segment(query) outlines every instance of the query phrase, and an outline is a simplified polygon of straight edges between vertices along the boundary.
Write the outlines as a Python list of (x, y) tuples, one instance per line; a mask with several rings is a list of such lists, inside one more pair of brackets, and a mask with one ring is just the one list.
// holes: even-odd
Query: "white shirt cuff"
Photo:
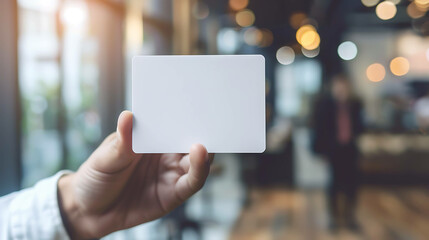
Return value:
[(58, 180), (65, 174), (71, 173), (71, 171), (61, 171), (53, 176), (38, 182), (34, 187), (20, 191), (12, 201), (10, 205), (10, 213), (9, 232), (11, 239), (70, 239), (63, 224), (59, 209), (57, 192), (58, 188)]

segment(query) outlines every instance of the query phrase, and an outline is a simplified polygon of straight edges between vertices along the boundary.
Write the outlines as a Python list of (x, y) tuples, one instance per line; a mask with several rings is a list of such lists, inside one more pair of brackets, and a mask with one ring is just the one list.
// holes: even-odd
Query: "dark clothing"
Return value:
[(331, 165), (332, 176), (329, 191), (329, 206), (331, 213), (332, 217), (339, 217), (338, 202), (338, 194), (343, 193), (346, 199), (345, 205), (346, 217), (348, 218), (352, 217), (353, 213), (356, 203), (357, 192), (358, 188), (358, 159), (355, 153), (355, 146), (349, 145), (346, 145), (339, 147), (335, 150), (335, 154), (331, 154), (329, 158)]
[[(330, 157), (341, 144), (338, 139), (338, 109), (339, 104), (331, 97), (326, 97), (321, 99), (316, 104), (313, 119), (314, 134), (313, 145), (313, 150), (317, 153)], [(361, 103), (357, 100), (351, 100), (347, 103), (348, 107), (348, 111), (351, 122), (351, 137), (349, 145), (351, 145), (351, 150), (354, 154), (358, 153), (356, 146), (356, 138), (362, 133), (363, 127), (361, 115), (362, 108)]]
[[(358, 185), (358, 149), (356, 144), (357, 138), (361, 133), (363, 128), (361, 113), (362, 108), (360, 102), (356, 100), (352, 100), (342, 105), (334, 100), (332, 97), (322, 99), (316, 103), (313, 122), (314, 131), (313, 140), (313, 149), (316, 153), (324, 155), (331, 164), (332, 176), (329, 192), (329, 203), (332, 217), (338, 217), (338, 203), (337, 199), (340, 192), (346, 196), (346, 208), (349, 212), (354, 210)], [(348, 217), (354, 213), (347, 213)]]

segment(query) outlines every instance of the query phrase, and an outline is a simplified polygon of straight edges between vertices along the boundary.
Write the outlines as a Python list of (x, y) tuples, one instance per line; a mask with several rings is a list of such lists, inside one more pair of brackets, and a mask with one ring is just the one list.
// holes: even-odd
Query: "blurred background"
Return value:
[(1, 0), (0, 5), (0, 179), (0, 196), (28, 186), (65, 168), (75, 170), (110, 132), (114, 131), (117, 117), (123, 109), (130, 109), (130, 64), (132, 56), (160, 54), (263, 54), (266, 59), (266, 86), (267, 150), (262, 154), (217, 154), (210, 176), (204, 189), (183, 206), (162, 219), (110, 235), (108, 239), (428, 239), (429, 230), (429, 77), (429, 0), (114, 0)]

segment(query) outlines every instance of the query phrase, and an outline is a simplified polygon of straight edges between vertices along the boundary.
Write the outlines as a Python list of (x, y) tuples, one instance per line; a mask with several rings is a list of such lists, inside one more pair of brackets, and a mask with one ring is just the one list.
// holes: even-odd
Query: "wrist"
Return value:
[(92, 237), (85, 235), (82, 227), (84, 218), (82, 212), (74, 198), (73, 189), (72, 185), (75, 174), (69, 174), (61, 177), (58, 182), (58, 203), (61, 215), (62, 220), (65, 228), (71, 239), (89, 239)]

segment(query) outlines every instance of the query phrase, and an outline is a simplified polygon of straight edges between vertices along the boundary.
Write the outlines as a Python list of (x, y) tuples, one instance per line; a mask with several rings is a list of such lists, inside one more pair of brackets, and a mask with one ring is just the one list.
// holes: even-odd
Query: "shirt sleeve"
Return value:
[(72, 173), (69, 171), (61, 171), (53, 176), (39, 181), (34, 187), (15, 192), (0, 198), (0, 239), (38, 240), (39, 239), (69, 239), (61, 218), (58, 202), (57, 191), (58, 179), (65, 174)]

